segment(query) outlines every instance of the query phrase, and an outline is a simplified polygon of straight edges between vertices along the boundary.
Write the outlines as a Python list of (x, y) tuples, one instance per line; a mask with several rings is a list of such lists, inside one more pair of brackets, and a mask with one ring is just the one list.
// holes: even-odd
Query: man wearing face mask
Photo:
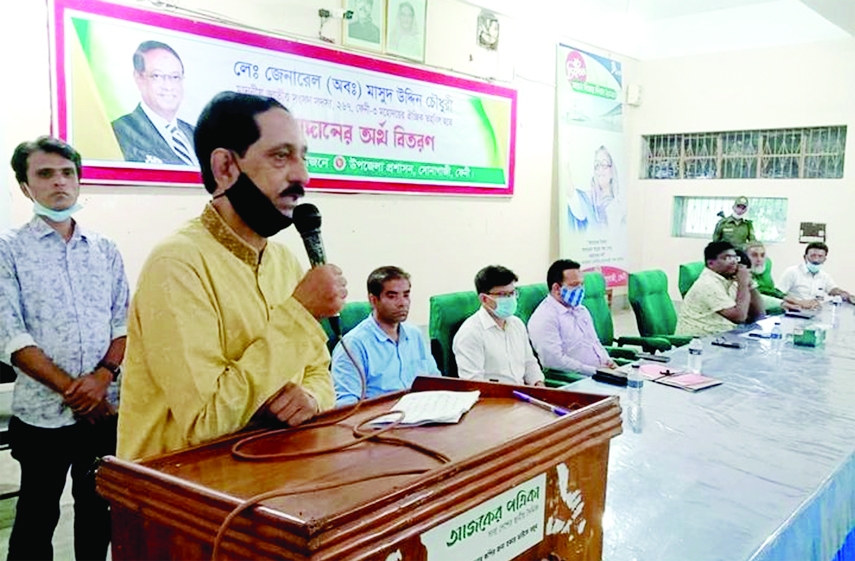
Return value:
[(852, 294), (839, 288), (829, 273), (822, 268), (828, 253), (828, 246), (821, 242), (812, 242), (807, 245), (804, 256), (804, 263), (789, 267), (783, 274), (778, 284), (779, 288), (786, 293), (787, 297), (799, 300), (803, 303), (803, 307), (818, 308), (826, 296), (840, 296), (843, 300), (855, 303)]
[(730, 242), (736, 249), (741, 249), (748, 243), (756, 240), (752, 221), (745, 217), (748, 207), (748, 199), (744, 196), (740, 196), (735, 199), (731, 216), (722, 218), (717, 224), (715, 228), (712, 242), (725, 241)]
[(598, 368), (617, 368), (598, 339), (590, 313), (582, 304), (584, 297), (584, 276), (580, 269), (580, 264), (571, 260), (563, 259), (555, 262), (549, 268), (547, 274), (547, 285), (550, 291), (531, 316), (528, 325), (531, 342), (543, 367), (557, 370), (577, 372), (588, 376), (595, 374)]
[(306, 164), (307, 144), (297, 120), (275, 99), (225, 91), (215, 96), (201, 113), (195, 131), (195, 146), (205, 188), (214, 196), (200, 215), (155, 248), (143, 268), (130, 312), (127, 359), (122, 389), (124, 410), (120, 414), (118, 456), (129, 459), (142, 458), (197, 444), (243, 429), (252, 421), (298, 425), (333, 406), (334, 398), (325, 333), (317, 320), (340, 312), (346, 296), (346, 282), (336, 265), (323, 265), (303, 274), (297, 260), (286, 248), (267, 239), (290, 225), (292, 213), (309, 179)]
[(128, 286), (120, 254), (113, 242), (79, 225), (71, 216), (81, 208), (78, 203), (81, 156), (73, 147), (55, 138), (41, 137), (33, 142), (23, 142), (15, 149), (11, 163), (23, 194), (32, 200), (35, 216), (25, 225), (0, 237), (0, 346), (4, 362), (14, 365), (16, 374), (9, 433), (12, 457), (21, 465), (21, 481), (14, 525), (9, 542), (8, 559), (52, 559), (52, 537), (60, 515), (59, 504), (70, 468), (73, 485), (74, 507), (74, 547), (76, 559), (105, 559), (111, 534), (109, 504), (96, 493), (94, 473), (97, 458), (115, 453), (119, 368), (124, 356), (127, 322)]
[(459, 378), (523, 385), (544, 385), (544, 376), (530, 345), (525, 325), (516, 315), (517, 295), (515, 283), (518, 279), (512, 271), (502, 266), (488, 266), (479, 271), (474, 280), (481, 306), (477, 312), (465, 320), (454, 338), (452, 347), (458, 367)]

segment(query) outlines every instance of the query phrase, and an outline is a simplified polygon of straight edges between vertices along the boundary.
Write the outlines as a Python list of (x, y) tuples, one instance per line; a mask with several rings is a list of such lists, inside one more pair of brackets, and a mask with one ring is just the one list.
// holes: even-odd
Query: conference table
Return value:
[[(639, 399), (629, 400), (628, 390), (587, 379), (565, 386), (572, 391), (620, 395), (623, 409), (624, 433), (611, 441), (604, 525), (604, 561), (706, 561), (711, 560), (794, 561), (855, 559), (855, 305), (826, 305), (814, 319), (782, 318), (785, 346), (776, 354), (769, 340), (748, 336), (747, 331), (772, 329), (771, 318), (724, 335), (726, 339), (744, 343), (740, 350), (711, 345), (714, 337), (704, 338), (703, 373), (722, 380), (724, 384), (695, 393), (645, 380)], [(794, 346), (789, 333), (819, 324), (827, 328), (824, 346), (813, 347)], [(671, 369), (685, 368), (688, 350), (681, 348), (668, 353)]]

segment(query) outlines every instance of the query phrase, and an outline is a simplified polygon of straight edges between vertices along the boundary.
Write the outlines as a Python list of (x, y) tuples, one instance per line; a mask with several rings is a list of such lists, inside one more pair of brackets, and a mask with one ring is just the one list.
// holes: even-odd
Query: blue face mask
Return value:
[(82, 208), (82, 204), (76, 203), (67, 209), (61, 210), (55, 210), (47, 207), (34, 200), (33, 203), (33, 207), (34, 213), (56, 223), (61, 223), (67, 220), (76, 212)]
[(812, 274), (815, 274), (819, 272), (821, 268), (821, 264), (816, 264), (809, 261), (806, 262), (806, 267), (808, 271)]
[(568, 306), (573, 307), (579, 306), (582, 302), (585, 295), (585, 291), (583, 286), (578, 286), (572, 289), (563, 285), (561, 288), (560, 295), (563, 303)]
[(498, 318), (506, 319), (513, 315), (517, 308), (517, 296), (509, 296), (505, 297), (493, 298), (496, 303), (496, 308), (492, 311)]

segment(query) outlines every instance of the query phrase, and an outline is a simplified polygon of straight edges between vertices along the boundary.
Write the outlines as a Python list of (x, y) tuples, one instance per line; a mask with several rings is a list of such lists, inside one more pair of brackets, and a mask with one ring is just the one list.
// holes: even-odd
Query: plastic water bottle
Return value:
[(641, 400), (642, 396), (643, 378), (640, 373), (639, 364), (633, 364), (627, 376), (627, 418), (630, 428), (634, 433), (638, 433), (642, 432), (643, 424), (643, 418)]
[(776, 320), (772, 329), (770, 337), (772, 354), (776, 355), (780, 355), (783, 345), (783, 335), (780, 320)]
[(632, 364), (629, 372), (627, 376), (627, 387), (632, 390), (636, 390), (640, 389), (643, 385), (643, 378), (640, 373), (640, 364)]
[(693, 373), (700, 373), (702, 368), (703, 356), (703, 344), (701, 340), (695, 337), (689, 344), (688, 349), (688, 362), (687, 366), (689, 371)]
[(834, 296), (831, 301), (832, 304), (831, 309), (831, 318), (830, 322), (832, 329), (839, 327), (839, 321), (838, 317), (837, 312), (838, 307), (842, 304), (842, 300), (840, 296)]

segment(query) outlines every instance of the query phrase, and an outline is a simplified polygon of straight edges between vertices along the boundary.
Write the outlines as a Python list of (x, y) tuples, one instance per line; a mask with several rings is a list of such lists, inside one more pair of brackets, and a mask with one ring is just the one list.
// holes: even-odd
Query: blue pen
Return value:
[(558, 406), (537, 399), (519, 391), (513, 390), (512, 392), (514, 396), (521, 400), (532, 404), (552, 412), (557, 415), (561, 416), (568, 415), (570, 411)]

